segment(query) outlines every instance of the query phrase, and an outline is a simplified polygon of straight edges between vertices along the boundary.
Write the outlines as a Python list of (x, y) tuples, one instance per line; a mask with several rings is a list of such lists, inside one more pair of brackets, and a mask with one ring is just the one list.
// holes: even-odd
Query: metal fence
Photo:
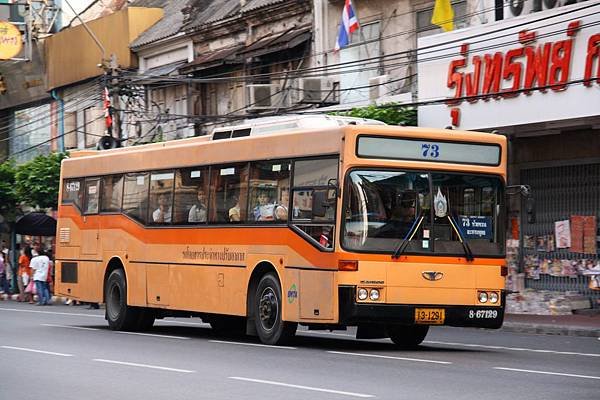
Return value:
[[(536, 222), (532, 224), (527, 223), (525, 214), (521, 223), (523, 235), (536, 237), (553, 234), (555, 221), (566, 220), (575, 215), (600, 216), (600, 164), (582, 164), (580, 165), (558, 166), (541, 168), (525, 169), (521, 170), (521, 183), (531, 186), (536, 203), (536, 209), (537, 213)], [(589, 296), (595, 308), (600, 307), (600, 290), (588, 289), (589, 278), (581, 275), (574, 277), (541, 274), (539, 279), (526, 278), (525, 287), (542, 290), (565, 291), (575, 291), (585, 296)], [(595, 254), (572, 253), (568, 248), (549, 251), (541, 251), (535, 248), (522, 248), (522, 256), (536, 255), (540, 258), (567, 260), (592, 260), (596, 262), (599, 258), (598, 248)], [(597, 229), (596, 238), (600, 235)]]

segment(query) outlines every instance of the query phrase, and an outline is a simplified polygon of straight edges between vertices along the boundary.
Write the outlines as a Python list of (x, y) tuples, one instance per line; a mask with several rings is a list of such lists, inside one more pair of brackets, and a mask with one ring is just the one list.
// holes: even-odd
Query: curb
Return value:
[(572, 336), (587, 337), (600, 338), (600, 329), (583, 327), (569, 326), (551, 326), (544, 324), (533, 324), (513, 323), (509, 322), (502, 325), (501, 331), (519, 333), (541, 334), (550, 335), (557, 335)]
[[(51, 301), (52, 303), (56, 303), (60, 302), (61, 304), (65, 304), (65, 302), (69, 299), (66, 297), (61, 297), (54, 295), (52, 296), (51, 297)], [(17, 294), (13, 294), (9, 296), (2, 294), (2, 299), (6, 300), (17, 301), (19, 295)], [(34, 301), (38, 301), (38, 297), (39, 296), (35, 295), (33, 297)]]

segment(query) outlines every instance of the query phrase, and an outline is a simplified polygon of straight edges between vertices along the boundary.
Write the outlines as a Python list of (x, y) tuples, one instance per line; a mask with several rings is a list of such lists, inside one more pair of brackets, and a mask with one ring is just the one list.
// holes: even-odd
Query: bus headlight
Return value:
[(370, 300), (375, 301), (376, 301), (380, 298), (380, 294), (378, 289), (371, 289), (369, 296)]
[(493, 304), (497, 303), (499, 299), (498, 293), (496, 292), (490, 292), (489, 295), (489, 302)]
[(363, 288), (359, 288), (358, 291), (358, 299), (361, 300), (366, 300), (368, 296), (368, 292), (367, 290)]
[(486, 303), (488, 300), (488, 296), (486, 292), (478, 292), (478, 299), (480, 303)]

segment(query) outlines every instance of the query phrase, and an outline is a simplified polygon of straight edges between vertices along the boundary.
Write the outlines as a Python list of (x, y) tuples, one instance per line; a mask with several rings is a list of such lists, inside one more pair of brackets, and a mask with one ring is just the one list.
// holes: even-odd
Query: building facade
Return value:
[(593, 307), (599, 307), (600, 292), (594, 288), (600, 270), (598, 217), (600, 213), (600, 69), (600, 4), (596, 2), (584, 2), (540, 11), (468, 29), (425, 38), (419, 41), (419, 100), (426, 104), (419, 107), (419, 124), (436, 127), (496, 131), (510, 139), (509, 168), (509, 184), (530, 185), (536, 204), (537, 218), (528, 217), (526, 203), (517, 198), (510, 199), (508, 224), (511, 234), (507, 250), (513, 279), (524, 278), (525, 287), (542, 290), (573, 291), (591, 298)]

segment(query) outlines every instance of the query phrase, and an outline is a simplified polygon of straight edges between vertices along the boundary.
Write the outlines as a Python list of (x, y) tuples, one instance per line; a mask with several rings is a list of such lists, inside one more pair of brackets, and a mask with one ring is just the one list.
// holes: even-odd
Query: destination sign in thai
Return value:
[(464, 236), (468, 239), (492, 239), (492, 220), (490, 217), (480, 216), (459, 216), (459, 224)]
[(358, 157), (413, 160), (440, 162), (446, 162), (466, 164), (499, 165), (500, 161), (500, 146), (491, 144), (478, 144), (455, 142), (443, 142), (426, 140), (404, 139), (389, 138), (383, 137), (360, 136), (358, 139), (357, 152)]

